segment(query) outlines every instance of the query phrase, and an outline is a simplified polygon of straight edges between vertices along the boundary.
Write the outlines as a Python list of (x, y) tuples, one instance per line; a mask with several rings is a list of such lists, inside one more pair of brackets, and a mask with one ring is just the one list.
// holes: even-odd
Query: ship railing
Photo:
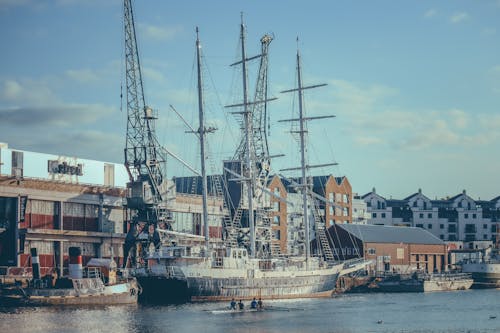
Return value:
[(366, 260), (362, 258), (357, 258), (355, 259), (350, 259), (345, 261), (344, 264), (343, 268), (345, 269), (354, 267), (355, 266), (360, 264), (367, 263), (367, 260)]
[(451, 281), (467, 279), (468, 278), (472, 278), (472, 275), (469, 273), (457, 273), (446, 272), (442, 273), (437, 273), (427, 274), (426, 277), (429, 278), (436, 278), (438, 279)]
[(99, 267), (87, 267), (84, 271), (84, 276), (88, 278), (102, 278), (102, 273)]

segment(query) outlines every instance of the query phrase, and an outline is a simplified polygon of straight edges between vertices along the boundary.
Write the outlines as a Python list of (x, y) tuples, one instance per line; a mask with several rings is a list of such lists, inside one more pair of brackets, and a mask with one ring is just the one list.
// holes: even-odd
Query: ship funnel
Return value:
[(82, 258), (81, 253), (81, 249), (78, 247), (69, 247), (69, 278), (76, 279), (81, 279), (83, 276)]
[(32, 269), (33, 279), (40, 279), (40, 270), (39, 257), (37, 252), (37, 248), (31, 248), (30, 251), (31, 255)]

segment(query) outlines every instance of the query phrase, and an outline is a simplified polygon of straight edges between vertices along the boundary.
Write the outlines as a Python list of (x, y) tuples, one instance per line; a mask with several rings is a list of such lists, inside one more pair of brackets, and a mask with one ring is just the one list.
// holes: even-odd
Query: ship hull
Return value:
[(493, 262), (495, 263), (473, 263), (465, 264), (461, 267), (463, 272), (471, 273), (474, 283), (472, 287), (477, 289), (486, 288), (500, 288), (500, 263)]
[(152, 303), (170, 303), (212, 301), (227, 301), (233, 299), (249, 300), (253, 298), (272, 299), (310, 298), (331, 297), (334, 290), (338, 276), (337, 271), (329, 273), (301, 275), (285, 274), (255, 278), (243, 277), (209, 277), (211, 276), (176, 278), (165, 276), (143, 276), (137, 278), (143, 289), (140, 301)]
[(40, 306), (61, 305), (109, 305), (132, 304), (136, 304), (138, 300), (138, 295), (140, 292), (140, 288), (137, 284), (136, 280), (130, 280), (130, 281), (104, 287), (103, 289), (98, 291), (86, 290), (77, 290), (73, 288), (37, 288), (15, 289), (10, 292), (2, 293), (1, 298), (5, 304), (14, 305)]
[(375, 291), (384, 292), (425, 292), (448, 291), (468, 290), (473, 285), (473, 279), (468, 276), (458, 275), (446, 275), (442, 276), (434, 276), (424, 279), (412, 279), (388, 281), (383, 281), (378, 283), (376, 288), (372, 289)]
[(335, 288), (338, 274), (323, 275), (300, 276), (290, 277), (290, 276), (263, 278), (187, 278), (187, 290), (191, 301), (227, 301), (233, 298), (238, 299), (246, 300), (254, 298), (273, 299), (308, 298), (330, 297)]

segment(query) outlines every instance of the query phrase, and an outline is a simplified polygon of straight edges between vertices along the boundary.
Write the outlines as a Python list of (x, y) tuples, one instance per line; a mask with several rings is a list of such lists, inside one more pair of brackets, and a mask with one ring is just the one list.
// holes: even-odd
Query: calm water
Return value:
[(297, 300), (265, 302), (270, 305), (299, 309), (288, 312), (276, 312), (225, 314), (213, 314), (209, 311), (226, 307), (225, 303), (188, 304), (177, 306), (126, 306), (59, 308), (0, 308), (0, 332), (86, 332), (142, 332), (236, 332), (261, 333), (280, 332), (419, 332), (500, 332), (500, 290), (471, 290), (458, 292), (399, 294), (367, 294), (343, 295), (330, 299)]

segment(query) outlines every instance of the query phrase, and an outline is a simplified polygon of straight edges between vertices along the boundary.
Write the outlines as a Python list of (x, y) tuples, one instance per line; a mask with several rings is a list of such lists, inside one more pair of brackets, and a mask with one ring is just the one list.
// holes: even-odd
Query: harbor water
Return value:
[(236, 333), (309, 332), (355, 333), (360, 332), (419, 332), (500, 332), (500, 290), (470, 290), (455, 292), (372, 294), (345, 294), (326, 299), (311, 299), (276, 301), (269, 301), (264, 304), (291, 311), (272, 311), (244, 313), (221, 313), (215, 314), (210, 311), (226, 308), (227, 303), (197, 303), (163, 306), (144, 305), (95, 307), (57, 307), (11, 308), (0, 306), (0, 333), (13, 332), (25, 333), (48, 332), (54, 333), (71, 332), (135, 332), (139, 333), (168, 332), (232, 332)]

